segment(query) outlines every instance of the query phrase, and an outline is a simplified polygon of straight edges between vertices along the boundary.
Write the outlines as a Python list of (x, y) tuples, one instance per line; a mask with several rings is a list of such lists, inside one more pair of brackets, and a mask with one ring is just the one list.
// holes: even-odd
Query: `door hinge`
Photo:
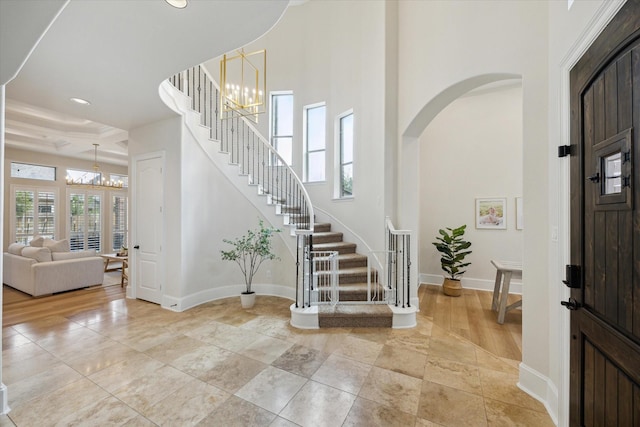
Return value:
[(561, 281), (568, 287), (571, 288), (581, 288), (581, 283), (580, 266), (576, 265), (566, 265), (566, 273), (565, 280)]
[(561, 157), (566, 157), (571, 155), (571, 146), (569, 145), (561, 145), (563, 146), (558, 146), (558, 157), (563, 158)]

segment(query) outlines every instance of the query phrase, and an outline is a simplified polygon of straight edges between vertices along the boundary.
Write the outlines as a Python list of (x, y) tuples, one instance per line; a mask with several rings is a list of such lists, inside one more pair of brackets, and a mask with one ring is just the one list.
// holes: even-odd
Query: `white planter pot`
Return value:
[(255, 292), (253, 292), (248, 294), (244, 293), (241, 293), (240, 297), (241, 301), (241, 304), (242, 308), (251, 308), (254, 306), (255, 302), (256, 295)]

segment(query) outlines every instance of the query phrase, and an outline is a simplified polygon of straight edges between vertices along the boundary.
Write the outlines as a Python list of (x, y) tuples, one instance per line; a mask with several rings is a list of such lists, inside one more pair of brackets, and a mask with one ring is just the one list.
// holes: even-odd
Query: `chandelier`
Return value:
[(226, 53), (220, 63), (220, 100), (223, 119), (238, 117), (246, 117), (257, 123), (258, 115), (265, 112), (266, 76), (266, 49), (246, 54), (242, 49), (229, 57)]
[(94, 143), (94, 159), (93, 172), (88, 172), (76, 178), (69, 175), (66, 178), (66, 184), (72, 186), (80, 186), (92, 188), (99, 188), (122, 189), (124, 185), (123, 181), (106, 180), (97, 163), (97, 149), (100, 144)]

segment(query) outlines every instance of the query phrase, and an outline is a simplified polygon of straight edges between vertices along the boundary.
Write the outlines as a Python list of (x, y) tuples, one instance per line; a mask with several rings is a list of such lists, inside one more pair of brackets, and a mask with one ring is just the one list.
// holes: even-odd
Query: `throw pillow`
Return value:
[(44, 239), (43, 246), (49, 248), (51, 252), (70, 252), (70, 244), (68, 239), (62, 239), (57, 241), (52, 239)]
[(13, 243), (8, 246), (8, 252), (15, 255), (22, 255), (22, 250), (26, 247), (24, 244), (18, 243)]
[(35, 247), (43, 247), (44, 237), (40, 236), (35, 236), (30, 242), (30, 246)]
[(89, 250), (78, 251), (72, 252), (53, 252), (51, 255), (53, 261), (58, 261), (62, 260), (75, 259), (79, 258), (92, 257), (97, 255), (95, 249), (91, 249)]
[(34, 259), (39, 262), (43, 262), (52, 261), (51, 251), (47, 248), (41, 247), (25, 247), (22, 252), (22, 256)]

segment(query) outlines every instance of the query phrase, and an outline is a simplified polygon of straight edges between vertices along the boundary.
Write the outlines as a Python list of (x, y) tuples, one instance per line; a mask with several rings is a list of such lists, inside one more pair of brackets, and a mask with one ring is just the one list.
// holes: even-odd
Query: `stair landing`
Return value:
[(393, 313), (387, 304), (338, 304), (334, 306), (326, 305), (318, 306), (318, 320), (320, 328), (333, 327), (376, 327), (389, 328), (393, 326)]

